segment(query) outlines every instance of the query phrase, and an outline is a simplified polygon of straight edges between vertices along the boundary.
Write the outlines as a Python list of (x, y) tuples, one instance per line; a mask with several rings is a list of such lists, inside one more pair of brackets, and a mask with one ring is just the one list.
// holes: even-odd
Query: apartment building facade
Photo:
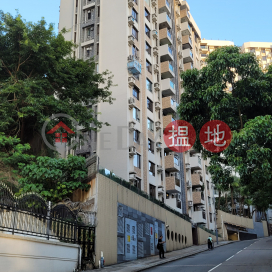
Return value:
[(266, 42), (245, 42), (241, 47), (241, 51), (246, 53), (249, 52), (255, 54), (260, 63), (260, 67), (265, 71), (272, 62), (272, 43)]
[(109, 69), (114, 76), (113, 81), (116, 86), (112, 88), (112, 96), (116, 99), (112, 105), (101, 103), (93, 106), (98, 113), (97, 118), (103, 122), (108, 122), (111, 126), (104, 126), (98, 133), (92, 132), (87, 135), (89, 142), (78, 149), (75, 153), (86, 157), (96, 152), (100, 159), (100, 165), (112, 171), (118, 176), (129, 181), (135, 186), (144, 191), (182, 213), (188, 214), (190, 209), (188, 205), (188, 189), (186, 177), (185, 154), (172, 152), (163, 142), (163, 131), (168, 124), (178, 118), (176, 112), (182, 90), (180, 78), (180, 73), (189, 69), (200, 68), (200, 48), (201, 34), (190, 12), (189, 4), (185, 1), (161, 0), (116, 0), (112, 1), (102, 0), (61, 0), (59, 30), (65, 27), (71, 31), (65, 34), (65, 39), (74, 41), (78, 46), (73, 53), (76, 58), (88, 59), (93, 58), (96, 63), (97, 71), (102, 72)]

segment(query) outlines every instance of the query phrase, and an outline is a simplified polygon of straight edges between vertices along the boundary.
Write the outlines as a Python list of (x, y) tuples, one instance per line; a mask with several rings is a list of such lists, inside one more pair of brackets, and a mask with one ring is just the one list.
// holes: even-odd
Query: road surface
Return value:
[(176, 261), (171, 262), (145, 271), (153, 272), (177, 272), (216, 272), (272, 272), (272, 237), (269, 237), (261, 239), (237, 242), (216, 248), (211, 251), (206, 251), (202, 253)]

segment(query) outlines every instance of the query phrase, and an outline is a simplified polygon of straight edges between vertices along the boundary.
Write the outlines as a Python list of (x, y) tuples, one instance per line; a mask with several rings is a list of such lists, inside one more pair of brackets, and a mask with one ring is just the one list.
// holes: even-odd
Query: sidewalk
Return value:
[[(170, 262), (187, 257), (193, 255), (200, 253), (207, 250), (207, 245), (201, 245), (197, 246), (193, 246), (179, 250), (174, 251), (167, 253), (165, 253), (165, 259), (159, 259), (159, 256), (157, 255), (150, 257), (140, 259), (123, 263), (122, 263), (104, 267), (106, 268), (101, 269), (97, 269), (94, 271), (110, 271), (131, 272), (142, 271), (156, 266)], [(233, 242), (231, 241), (222, 241), (217, 245), (215, 242), (214, 247), (214, 248), (225, 245)], [(93, 270), (88, 270), (89, 272)]]

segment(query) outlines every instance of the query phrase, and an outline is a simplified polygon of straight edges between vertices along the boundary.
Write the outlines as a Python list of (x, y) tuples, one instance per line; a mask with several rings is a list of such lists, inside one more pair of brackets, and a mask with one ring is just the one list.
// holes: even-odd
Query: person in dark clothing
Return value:
[(160, 258), (165, 258), (164, 255), (164, 249), (163, 245), (165, 242), (166, 241), (162, 241), (163, 237), (162, 235), (161, 235), (158, 240), (158, 244), (159, 254)]
[(210, 235), (208, 238), (208, 250), (212, 250), (213, 249), (212, 244), (212, 238)]

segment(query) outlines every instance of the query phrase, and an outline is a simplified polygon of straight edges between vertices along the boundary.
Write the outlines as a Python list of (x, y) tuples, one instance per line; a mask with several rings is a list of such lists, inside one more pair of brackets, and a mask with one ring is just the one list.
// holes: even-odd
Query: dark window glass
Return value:
[(145, 24), (145, 31), (146, 35), (150, 38), (150, 30)]
[(154, 122), (148, 118), (147, 117), (147, 122), (148, 130), (152, 131), (153, 133), (154, 129)]
[(149, 174), (153, 176), (155, 176), (155, 164), (149, 161)]
[(147, 71), (151, 73), (152, 75), (152, 67), (151, 63), (147, 60), (146, 61), (146, 67)]
[(150, 91), (151, 93), (152, 91), (152, 82), (148, 79), (146, 79), (146, 89)]
[(145, 17), (150, 23), (150, 14), (146, 8), (145, 11)]
[(138, 101), (139, 99), (139, 92), (138, 88), (134, 86), (133, 89), (133, 95)]
[(132, 34), (137, 41), (138, 39), (138, 32), (136, 28), (134, 27), (132, 27)]
[(151, 151), (149, 152), (154, 153), (154, 142), (149, 139), (148, 140), (148, 151)]
[(151, 47), (147, 42), (146, 44), (146, 51), (150, 56), (151, 54)]
[(150, 196), (154, 198), (156, 198), (156, 186), (150, 184), (149, 187)]
[(137, 23), (138, 19), (138, 13), (134, 10), (136, 9), (132, 9), (132, 16), (135, 20)]
[(134, 142), (138, 143), (139, 145), (140, 141), (140, 132), (137, 130), (135, 130), (134, 133)]
[(148, 97), (147, 99), (147, 107), (152, 113), (153, 111), (153, 103)]

